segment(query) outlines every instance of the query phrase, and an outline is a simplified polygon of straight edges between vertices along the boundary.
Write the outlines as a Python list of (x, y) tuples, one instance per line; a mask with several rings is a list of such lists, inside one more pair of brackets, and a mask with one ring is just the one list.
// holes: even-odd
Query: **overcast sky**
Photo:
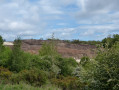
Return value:
[(24, 39), (32, 39), (30, 38), (38, 39), (43, 38), (45, 39), (50, 38), (52, 33), (56, 34), (55, 35), (55, 38), (64, 39), (68, 39), (73, 40), (71, 39), (88, 40), (100, 40), (106, 37), (110, 34), (119, 34), (119, 0), (0, 0), (0, 35), (2, 35), (4, 39), (9, 40), (13, 40), (18, 36), (19, 36)]

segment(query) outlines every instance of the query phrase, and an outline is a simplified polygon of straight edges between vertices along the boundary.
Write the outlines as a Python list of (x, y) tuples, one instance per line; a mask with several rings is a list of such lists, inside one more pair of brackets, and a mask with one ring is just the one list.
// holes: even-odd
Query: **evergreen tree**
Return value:
[(10, 70), (18, 72), (24, 69), (25, 67), (24, 53), (21, 49), (21, 40), (22, 39), (18, 38), (14, 41), (14, 47), (13, 45), (12, 53), (11, 57), (9, 61), (10, 66)]

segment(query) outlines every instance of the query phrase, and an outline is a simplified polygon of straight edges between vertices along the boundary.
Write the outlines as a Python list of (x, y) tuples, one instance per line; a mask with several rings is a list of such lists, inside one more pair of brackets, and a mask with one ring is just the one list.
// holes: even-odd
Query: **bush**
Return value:
[(102, 42), (104, 48), (110, 48), (114, 46), (112, 45), (115, 45), (118, 41), (119, 43), (119, 35), (118, 34), (114, 34), (114, 35), (111, 36), (111, 35), (108, 37), (103, 39)]
[(80, 64), (83, 66), (84, 66), (90, 61), (89, 57), (85, 56), (81, 58)]
[(30, 85), (23, 83), (19, 83), (21, 84), (17, 84), (11, 85), (13, 84), (9, 84), (3, 85), (5, 84), (0, 84), (0, 90), (61, 90), (61, 89), (53, 85), (47, 85), (40, 87), (34, 87)]
[[(34, 67), (44, 71), (48, 72), (49, 77), (48, 75), (49, 78), (52, 77), (53, 74), (53, 77), (57, 77), (55, 76), (60, 73), (61, 70), (60, 69), (58, 66), (58, 62), (59, 63), (56, 57), (46, 56), (34, 56), (31, 61), (30, 66), (30, 67), (34, 68)], [(51, 76), (51, 74), (52, 74), (52, 75)]]
[(24, 70), (20, 72), (17, 74), (13, 74), (11, 78), (11, 81), (14, 83), (19, 83), (22, 82), (20, 81), (25, 82), (29, 84), (37, 86), (42, 86), (40, 85), (46, 84), (47, 80), (47, 76), (44, 71), (39, 70), (35, 69), (31, 69), (33, 70)]
[(78, 78), (69, 76), (67, 77), (62, 76), (58, 76), (58, 78), (54, 78), (51, 80), (53, 84), (58, 85), (58, 86), (63, 88), (63, 90), (82, 90), (80, 89), (84, 86), (83, 85)]
[(10, 57), (12, 52), (10, 48), (8, 47), (4, 47), (4, 49), (1, 53), (0, 51), (0, 66), (7, 67), (9, 67), (8, 62), (8, 61)]
[(53, 64), (52, 59), (53, 58), (46, 56), (42, 57), (44, 56), (40, 57), (41, 56), (34, 56), (31, 61), (31, 67), (35, 67), (41, 70), (47, 71), (51, 71), (50, 70), (52, 66), (52, 62)]
[[(99, 41), (82, 41), (78, 40), (74, 39), (76, 40), (68, 41), (68, 43), (78, 44), (82, 44), (93, 45), (97, 45), (102, 43)], [(65, 41), (67, 42), (66, 39)]]
[(101, 49), (96, 58), (94, 59), (96, 60), (91, 60), (91, 61), (87, 63), (87, 67), (86, 68), (82, 67), (81, 66), (80, 76), (80, 80), (83, 82), (87, 83), (87, 86), (89, 90), (93, 90), (91, 89), (96, 90), (118, 90), (119, 88), (119, 67), (118, 69), (119, 65), (119, 44), (115, 44), (117, 45), (112, 45), (114, 46), (109, 49)]
[(59, 60), (59, 67), (61, 70), (60, 74), (64, 76), (70, 76), (74, 73), (73, 72), (78, 65), (78, 63), (72, 58), (61, 58), (57, 59)]
[(9, 80), (10, 76), (11, 78), (12, 72), (10, 72), (7, 68), (1, 67), (0, 68), (0, 80)]
[(45, 43), (43, 44), (41, 49), (39, 51), (39, 55), (42, 56), (47, 56), (45, 55), (50, 56), (55, 56), (59, 55), (57, 51), (57, 49), (55, 43), (52, 41), (48, 43)]

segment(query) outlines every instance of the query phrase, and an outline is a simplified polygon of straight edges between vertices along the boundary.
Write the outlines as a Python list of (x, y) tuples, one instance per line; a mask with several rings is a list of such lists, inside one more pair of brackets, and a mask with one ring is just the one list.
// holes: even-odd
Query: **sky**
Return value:
[(119, 0), (0, 0), (0, 35), (2, 35), (2, 37), (8, 41), (13, 40), (18, 37), (20, 37), (23, 39), (39, 39), (41, 38), (46, 39), (51, 37), (53, 32), (55, 38), (69, 40), (75, 39), (84, 40), (101, 40), (111, 34), (119, 34)]

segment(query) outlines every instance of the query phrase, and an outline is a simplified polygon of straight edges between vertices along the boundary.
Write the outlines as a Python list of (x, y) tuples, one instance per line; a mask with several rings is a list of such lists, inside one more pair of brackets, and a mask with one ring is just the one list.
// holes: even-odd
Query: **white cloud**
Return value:
[[(89, 39), (92, 37), (95, 39), (101, 39), (96, 37), (102, 37), (102, 38), (111, 33), (118, 33), (119, 27), (118, 28), (119, 22), (119, 5), (118, 7), (119, 0), (32, 0), (32, 2), (29, 1), (31, 0), (12, 0), (8, 2), (8, 0), (0, 0), (0, 34), (4, 36), (6, 40), (7, 39), (15, 39), (12, 37), (17, 37), (15, 36), (20, 35), (26, 38), (37, 37), (40, 35), (45, 37), (42, 38), (47, 38), (53, 32), (57, 34), (55, 35), (59, 38), (70, 39), (74, 37), (76, 38), (80, 38), (81, 37), (76, 37), (77, 35), (78, 34), (82, 36), (86, 36), (82, 38), (88, 37)], [(78, 25), (73, 25), (76, 24)]]

